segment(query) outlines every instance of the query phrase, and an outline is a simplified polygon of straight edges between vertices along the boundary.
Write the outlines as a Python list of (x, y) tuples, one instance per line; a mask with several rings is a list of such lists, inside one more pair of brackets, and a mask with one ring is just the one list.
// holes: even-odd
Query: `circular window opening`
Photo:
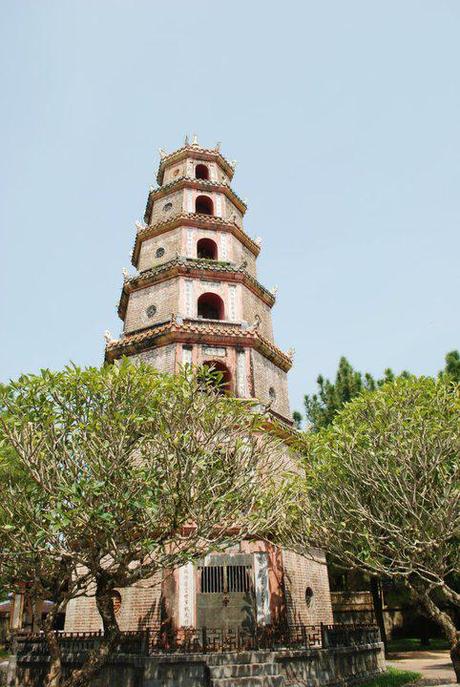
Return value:
[(171, 210), (173, 206), (174, 205), (170, 202), (167, 202), (163, 207), (163, 211), (167, 212)]
[(121, 595), (118, 591), (114, 590), (111, 594), (113, 605), (115, 615), (116, 615), (120, 612), (122, 602)]
[(305, 593), (305, 598), (307, 607), (309, 607), (311, 604), (313, 599), (314, 593), (311, 587), (307, 587)]
[(165, 253), (165, 249), (163, 247), (159, 247), (156, 251), (155, 255), (156, 255), (157, 258), (161, 258)]
[(275, 387), (270, 387), (269, 390), (269, 397), (271, 401), (275, 401), (276, 399), (276, 392), (274, 388)]
[(154, 316), (156, 314), (157, 310), (157, 309), (155, 305), (151, 305), (147, 307), (146, 312), (147, 316), (150, 318)]

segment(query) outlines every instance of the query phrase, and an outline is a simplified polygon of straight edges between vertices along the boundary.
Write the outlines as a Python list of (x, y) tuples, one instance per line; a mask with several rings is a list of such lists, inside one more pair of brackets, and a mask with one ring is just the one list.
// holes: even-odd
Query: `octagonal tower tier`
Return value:
[(194, 143), (162, 157), (157, 176), (159, 187), (150, 189), (144, 218), (145, 226), (139, 225), (131, 260), (139, 272), (134, 276), (125, 276), (118, 312), (124, 324), (121, 339), (107, 343), (105, 360), (112, 361), (125, 355), (143, 359), (161, 371), (175, 372), (184, 364), (209, 364), (222, 371), (228, 391), (236, 396), (257, 398), (264, 404), (271, 404), (271, 411), (286, 423), (291, 423), (286, 374), (291, 366), (291, 358), (274, 345), (271, 312), (276, 297), (257, 280), (256, 261), (261, 245), (249, 237), (242, 226), (246, 205), (231, 188), (234, 166), (223, 157), (218, 148), (205, 149)]

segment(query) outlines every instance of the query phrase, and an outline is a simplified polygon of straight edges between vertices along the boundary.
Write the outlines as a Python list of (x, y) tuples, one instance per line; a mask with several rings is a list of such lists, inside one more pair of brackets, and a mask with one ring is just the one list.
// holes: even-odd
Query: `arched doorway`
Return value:
[(195, 176), (197, 179), (201, 179), (208, 180), (209, 178), (209, 170), (207, 166), (203, 164), (198, 164), (195, 169)]
[(211, 239), (203, 238), (197, 241), (197, 257), (201, 259), (217, 260), (217, 244)]
[(208, 292), (203, 294), (198, 298), (197, 307), (197, 314), (198, 318), (218, 320), (224, 319), (224, 304), (222, 298), (216, 294)]
[(195, 201), (195, 212), (199, 214), (213, 215), (214, 211), (213, 206), (213, 202), (211, 198), (207, 196), (202, 195), (197, 197)]

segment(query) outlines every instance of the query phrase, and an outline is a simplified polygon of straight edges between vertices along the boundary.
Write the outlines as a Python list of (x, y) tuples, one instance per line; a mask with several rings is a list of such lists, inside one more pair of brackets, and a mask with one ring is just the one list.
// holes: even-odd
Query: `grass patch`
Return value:
[(0, 646), (0, 660), (7, 658), (9, 655), (8, 651), (2, 646)]
[(402, 685), (415, 682), (422, 677), (420, 673), (402, 670), (389, 666), (386, 672), (368, 682), (362, 683), (360, 687), (399, 687)]
[(394, 653), (410, 651), (422, 651), (433, 650), (449, 649), (449, 645), (448, 641), (442, 638), (438, 638), (430, 639), (429, 646), (423, 646), (418, 638), (402, 638), (398, 639), (395, 639), (388, 642), (387, 651), (389, 653)]

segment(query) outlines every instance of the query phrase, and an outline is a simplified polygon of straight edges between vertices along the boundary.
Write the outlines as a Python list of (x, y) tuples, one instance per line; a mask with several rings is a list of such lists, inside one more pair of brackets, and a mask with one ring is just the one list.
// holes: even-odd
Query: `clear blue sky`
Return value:
[(386, 366), (432, 374), (442, 367), (445, 352), (460, 346), (459, 302), (460, 208), (460, 1), (456, 0), (305, 1), (159, 2), (152, 0), (3, 0), (0, 8), (1, 122), (0, 187), (2, 348), (0, 370), (2, 380), (44, 367), (59, 368), (71, 361), (84, 365), (102, 362), (104, 330), (121, 331), (115, 308), (134, 239), (134, 221), (143, 216), (148, 186), (154, 183), (160, 145), (169, 151), (180, 146), (185, 133), (197, 133), (203, 146), (222, 141), (224, 155), (238, 160), (234, 190), (248, 200), (247, 232), (264, 238), (258, 276), (265, 286), (280, 286), (273, 319), (280, 348), (296, 347), (296, 360), (290, 376), (292, 407), (301, 408), (303, 394), (314, 390), (317, 373), (334, 374), (339, 356), (346, 355), (357, 368), (379, 375)]

